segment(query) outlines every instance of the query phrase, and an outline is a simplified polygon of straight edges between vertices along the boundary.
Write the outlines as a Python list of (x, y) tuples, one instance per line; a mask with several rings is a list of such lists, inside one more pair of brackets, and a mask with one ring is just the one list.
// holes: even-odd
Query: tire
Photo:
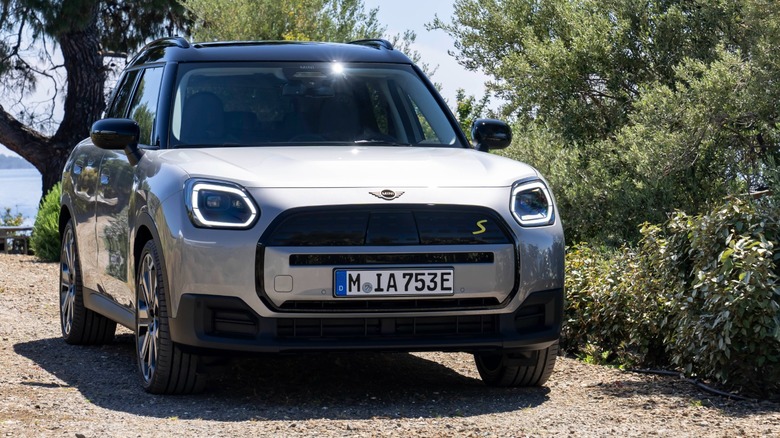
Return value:
[(135, 334), (137, 359), (143, 387), (147, 392), (155, 394), (190, 394), (202, 392), (205, 387), (206, 380), (205, 375), (200, 372), (200, 356), (184, 352), (171, 339), (168, 319), (169, 317), (165, 283), (160, 254), (154, 241), (150, 240), (145, 245), (140, 255), (136, 278), (136, 325)]
[(505, 387), (517, 387), (540, 386), (546, 383), (553, 371), (558, 351), (558, 341), (544, 349), (529, 352), (519, 353), (503, 352), (475, 353), (474, 356), (478, 371), (482, 379), (488, 386)]
[(64, 230), (61, 248), (60, 263), (60, 289), (59, 300), (61, 329), (63, 338), (67, 344), (82, 345), (95, 345), (109, 343), (114, 339), (117, 323), (85, 307), (82, 276), (80, 269), (80, 258), (76, 242), (73, 221), (69, 220)]

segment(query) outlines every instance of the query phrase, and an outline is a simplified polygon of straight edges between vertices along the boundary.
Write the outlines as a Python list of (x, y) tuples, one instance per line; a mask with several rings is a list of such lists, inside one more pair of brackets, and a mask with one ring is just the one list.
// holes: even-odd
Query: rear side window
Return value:
[(139, 73), (139, 69), (134, 71), (130, 71), (125, 75), (121, 84), (117, 89), (116, 94), (112, 102), (111, 106), (106, 113), (106, 116), (110, 118), (125, 118), (126, 112), (135, 83)]
[(156, 67), (154, 68), (147, 68), (143, 72), (131, 104), (129, 112), (129, 117), (138, 123), (140, 130), (139, 144), (156, 145), (158, 144), (153, 128), (156, 116), (159, 93), (162, 77), (163, 67)]

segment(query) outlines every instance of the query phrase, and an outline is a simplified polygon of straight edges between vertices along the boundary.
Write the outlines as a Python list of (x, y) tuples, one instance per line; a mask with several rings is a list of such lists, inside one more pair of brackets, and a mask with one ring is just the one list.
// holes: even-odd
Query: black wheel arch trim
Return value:
[[(171, 283), (168, 275), (165, 255), (161, 248), (161, 238), (157, 227), (153, 219), (145, 208), (136, 216), (134, 225), (131, 227), (133, 234), (131, 241), (132, 246), (131, 259), (132, 265), (130, 274), (133, 281), (133, 296), (135, 297), (134, 291), (136, 286), (138, 265), (144, 246), (149, 240), (153, 240), (157, 246), (157, 250), (160, 261), (159, 269), (161, 269), (164, 281), (164, 289), (166, 302), (171, 305), (171, 299), (169, 287)], [(144, 234), (141, 230), (146, 229), (149, 235), (148, 239), (141, 239)], [(135, 324), (135, 315), (133, 324)]]

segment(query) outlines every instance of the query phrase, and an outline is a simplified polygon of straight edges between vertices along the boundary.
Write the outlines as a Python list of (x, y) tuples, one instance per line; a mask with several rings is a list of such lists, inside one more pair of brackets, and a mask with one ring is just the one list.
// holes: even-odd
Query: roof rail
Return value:
[(389, 50), (394, 50), (392, 43), (384, 39), (376, 39), (364, 39), (352, 41), (348, 42), (348, 44), (362, 45), (377, 48), (377, 49), (382, 48)]
[(175, 42), (178, 47), (183, 48), (189, 48), (190, 46), (189, 42), (184, 38), (180, 36), (174, 36), (170, 38), (170, 39)]

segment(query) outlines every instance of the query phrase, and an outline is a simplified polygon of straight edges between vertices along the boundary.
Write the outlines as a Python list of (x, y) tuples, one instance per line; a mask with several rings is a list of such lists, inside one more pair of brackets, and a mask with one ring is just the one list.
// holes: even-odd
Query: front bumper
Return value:
[(179, 316), (169, 319), (170, 334), (174, 342), (186, 348), (213, 354), (229, 352), (261, 353), (305, 351), (341, 351), (360, 350), (383, 351), (464, 351), (468, 352), (498, 350), (528, 351), (546, 348), (558, 340), (562, 323), (563, 289), (554, 289), (530, 294), (514, 312), (469, 314), (458, 313), (422, 312), (375, 315), (369, 314), (323, 315), (316, 317), (262, 317), (243, 301), (235, 297), (187, 294), (181, 296)]

